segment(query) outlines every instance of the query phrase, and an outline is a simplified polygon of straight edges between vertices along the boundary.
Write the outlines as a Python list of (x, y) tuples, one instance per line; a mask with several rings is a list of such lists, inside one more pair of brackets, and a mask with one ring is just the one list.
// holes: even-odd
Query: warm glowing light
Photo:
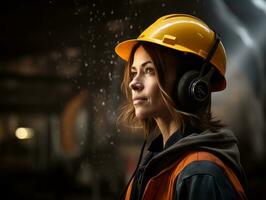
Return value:
[(33, 129), (31, 128), (20, 127), (19, 129), (18, 127), (15, 133), (16, 137), (19, 139), (28, 139), (33, 137), (34, 133)]

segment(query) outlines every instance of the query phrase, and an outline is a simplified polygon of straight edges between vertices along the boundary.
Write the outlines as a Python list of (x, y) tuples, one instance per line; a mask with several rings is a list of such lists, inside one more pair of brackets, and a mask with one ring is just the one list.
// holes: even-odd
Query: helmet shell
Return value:
[[(215, 32), (208, 27), (203, 21), (193, 16), (185, 14), (174, 14), (170, 15), (167, 15), (160, 18), (143, 31), (137, 39), (133, 39), (124, 41), (120, 43), (115, 47), (115, 51), (120, 57), (128, 62), (131, 51), (135, 44), (141, 41), (149, 42), (164, 46), (179, 51), (191, 53), (198, 56), (202, 58), (206, 58), (214, 42), (215, 38)], [(226, 85), (225, 73), (226, 69), (226, 56), (224, 47), (221, 41), (218, 46), (215, 52), (210, 61), (210, 62), (217, 70), (218, 74), (218, 78), (212, 86), (212, 91), (219, 91), (225, 89)]]

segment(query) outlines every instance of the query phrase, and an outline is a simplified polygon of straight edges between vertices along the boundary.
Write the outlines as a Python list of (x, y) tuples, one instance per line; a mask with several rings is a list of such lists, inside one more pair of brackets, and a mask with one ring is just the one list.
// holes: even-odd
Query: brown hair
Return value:
[(155, 67), (157, 71), (157, 77), (158, 83), (162, 97), (172, 117), (179, 122), (181, 122), (181, 126), (182, 132), (187, 134), (192, 131), (201, 132), (208, 129), (212, 131), (216, 131), (224, 126), (218, 121), (214, 121), (211, 112), (211, 99), (210, 97), (208, 103), (196, 111), (192, 113), (185, 112), (179, 109), (176, 91), (175, 88), (168, 94), (165, 90), (165, 80), (167, 73), (167, 68), (175, 66), (182, 66), (180, 67), (176, 67), (176, 82), (178, 82), (184, 73), (190, 70), (199, 70), (199, 66), (203, 64), (203, 60), (197, 56), (181, 52), (168, 48), (158, 45), (146, 42), (138, 42), (134, 47), (131, 52), (129, 60), (125, 68), (121, 88), (126, 98), (126, 100), (121, 107), (121, 112), (118, 118), (118, 122), (122, 123), (129, 127), (134, 128), (143, 128), (146, 136), (147, 136), (154, 130), (156, 126), (156, 121), (152, 118), (148, 118), (143, 120), (139, 119), (135, 116), (135, 110), (133, 106), (131, 93), (131, 89), (129, 88), (129, 84), (131, 80), (130, 73), (130, 69), (133, 62), (134, 55), (139, 46), (143, 46), (143, 47), (148, 53), (152, 59), (154, 63)]

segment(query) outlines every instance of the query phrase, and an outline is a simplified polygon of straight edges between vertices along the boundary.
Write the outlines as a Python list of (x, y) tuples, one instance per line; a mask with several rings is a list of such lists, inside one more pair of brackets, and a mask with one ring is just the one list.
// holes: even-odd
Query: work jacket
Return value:
[(127, 188), (123, 199), (130, 200), (164, 200), (195, 199), (199, 200), (204, 199), (246, 199), (245, 190), (245, 176), (241, 167), (238, 149), (236, 143), (236, 139), (232, 132), (226, 129), (224, 129), (218, 132), (214, 132), (206, 131), (202, 133), (193, 133), (186, 136), (178, 132), (174, 133), (168, 140), (164, 148), (158, 151), (158, 144), (162, 143), (162, 136), (157, 137), (150, 146), (147, 154), (142, 161), (130, 183)]

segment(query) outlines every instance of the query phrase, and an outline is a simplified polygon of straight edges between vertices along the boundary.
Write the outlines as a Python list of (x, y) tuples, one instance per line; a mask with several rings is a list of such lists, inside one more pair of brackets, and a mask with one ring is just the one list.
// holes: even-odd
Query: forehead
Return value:
[(133, 57), (133, 61), (132, 66), (137, 67), (141, 66), (144, 62), (151, 61), (152, 61), (152, 59), (148, 53), (144, 48), (143, 46), (139, 46), (136, 50)]

